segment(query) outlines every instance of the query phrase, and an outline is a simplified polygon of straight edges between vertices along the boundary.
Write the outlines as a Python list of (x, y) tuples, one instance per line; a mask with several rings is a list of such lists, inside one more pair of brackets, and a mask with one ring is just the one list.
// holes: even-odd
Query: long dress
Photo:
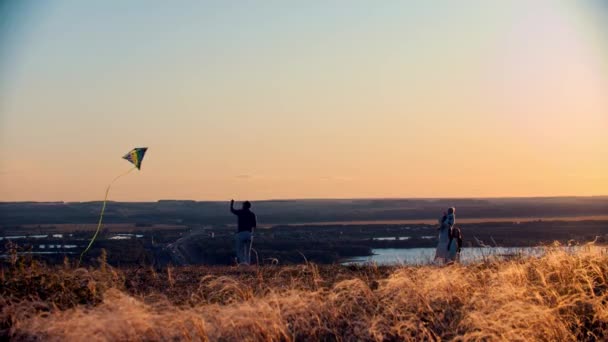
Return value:
[(435, 259), (440, 259), (447, 260), (449, 257), (448, 245), (449, 241), (449, 234), (450, 230), (454, 224), (455, 218), (453, 214), (449, 214), (443, 222), (441, 222), (441, 226), (439, 232), (439, 239), (436, 251)]

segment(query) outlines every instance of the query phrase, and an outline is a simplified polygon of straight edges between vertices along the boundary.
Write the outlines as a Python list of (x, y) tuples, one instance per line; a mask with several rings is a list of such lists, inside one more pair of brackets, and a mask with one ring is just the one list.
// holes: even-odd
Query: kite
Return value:
[(121, 174), (112, 180), (106, 189), (105, 196), (103, 203), (97, 228), (95, 233), (85, 250), (81, 254), (78, 264), (79, 266), (85, 253), (89, 250), (97, 236), (100, 230), (105, 210), (109, 192), (112, 185), (115, 181), (131, 172), (132, 171), (137, 168), (139, 171), (141, 168), (141, 164), (143, 160), (145, 154), (147, 150), (147, 147), (143, 147), (139, 148), (135, 148), (122, 157), (131, 163), (135, 166), (126, 172)]
[(147, 146), (142, 148), (135, 148), (124, 156), (123, 155), (123, 159), (125, 159), (133, 163), (138, 170), (141, 168), (141, 164), (143, 160), (143, 158), (147, 150)]

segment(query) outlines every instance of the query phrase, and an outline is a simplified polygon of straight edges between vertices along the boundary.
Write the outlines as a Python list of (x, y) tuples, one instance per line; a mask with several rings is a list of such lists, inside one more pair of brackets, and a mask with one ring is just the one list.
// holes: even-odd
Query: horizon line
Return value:
[[(608, 198), (608, 195), (559, 195), (555, 196), (499, 196), (477, 197), (469, 197), (465, 196), (461, 197), (352, 197), (318, 198), (314, 197), (306, 198), (279, 198), (234, 200), (237, 202), (241, 202), (246, 200), (258, 202), (300, 201), (337, 201), (354, 200), (358, 201), (373, 200), (461, 200), (480, 200), (503, 199), (543, 199), (576, 198)], [(164, 201), (185, 202), (229, 202), (231, 199), (221, 200), (206, 200), (184, 199), (160, 199), (156, 200), (139, 201), (119, 200), (109, 200), (106, 202), (123, 203), (155, 203)], [(0, 201), (0, 204), (15, 203), (84, 203), (104, 202), (102, 200), (70, 201), (61, 200), (53, 201), (38, 201), (32, 200), (10, 201)]]

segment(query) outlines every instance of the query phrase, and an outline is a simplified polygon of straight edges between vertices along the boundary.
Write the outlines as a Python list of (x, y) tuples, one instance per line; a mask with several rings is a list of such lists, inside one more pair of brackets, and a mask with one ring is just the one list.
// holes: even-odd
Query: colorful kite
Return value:
[(147, 147), (143, 147), (141, 148), (135, 148), (124, 156), (123, 155), (123, 159), (125, 159), (129, 161), (134, 164), (137, 169), (141, 169), (141, 164), (143, 160), (145, 154), (147, 150)]
[(85, 250), (81, 254), (78, 264), (79, 266), (85, 253), (89, 250), (97, 236), (100, 230), (110, 189), (113, 183), (121, 177), (126, 175), (135, 169), (140, 170), (142, 161), (147, 150), (147, 147), (143, 147), (139, 148), (135, 148), (125, 155), (123, 158), (134, 164), (134, 167), (130, 169), (126, 172), (118, 176), (112, 180), (106, 189), (105, 196), (103, 203), (97, 228), (95, 233), (93, 237), (88, 245)]

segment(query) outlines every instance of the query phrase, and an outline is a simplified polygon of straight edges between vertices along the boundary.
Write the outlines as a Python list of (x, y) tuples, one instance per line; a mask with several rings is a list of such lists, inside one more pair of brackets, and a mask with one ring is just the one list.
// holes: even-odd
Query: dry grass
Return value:
[(555, 248), (543, 258), (482, 263), (468, 266), (432, 267), (358, 267), (305, 265), (286, 267), (269, 266), (260, 268), (196, 267), (172, 268), (158, 272), (151, 269), (112, 269), (102, 261), (97, 269), (74, 269), (69, 266), (43, 267), (32, 261), (18, 262), (1, 270), (0, 337), (22, 340), (144, 340), (309, 341), (327, 340), (350, 341), (452, 340), (459, 341), (549, 341), (602, 340), (608, 339), (608, 256), (598, 248), (571, 254)]

